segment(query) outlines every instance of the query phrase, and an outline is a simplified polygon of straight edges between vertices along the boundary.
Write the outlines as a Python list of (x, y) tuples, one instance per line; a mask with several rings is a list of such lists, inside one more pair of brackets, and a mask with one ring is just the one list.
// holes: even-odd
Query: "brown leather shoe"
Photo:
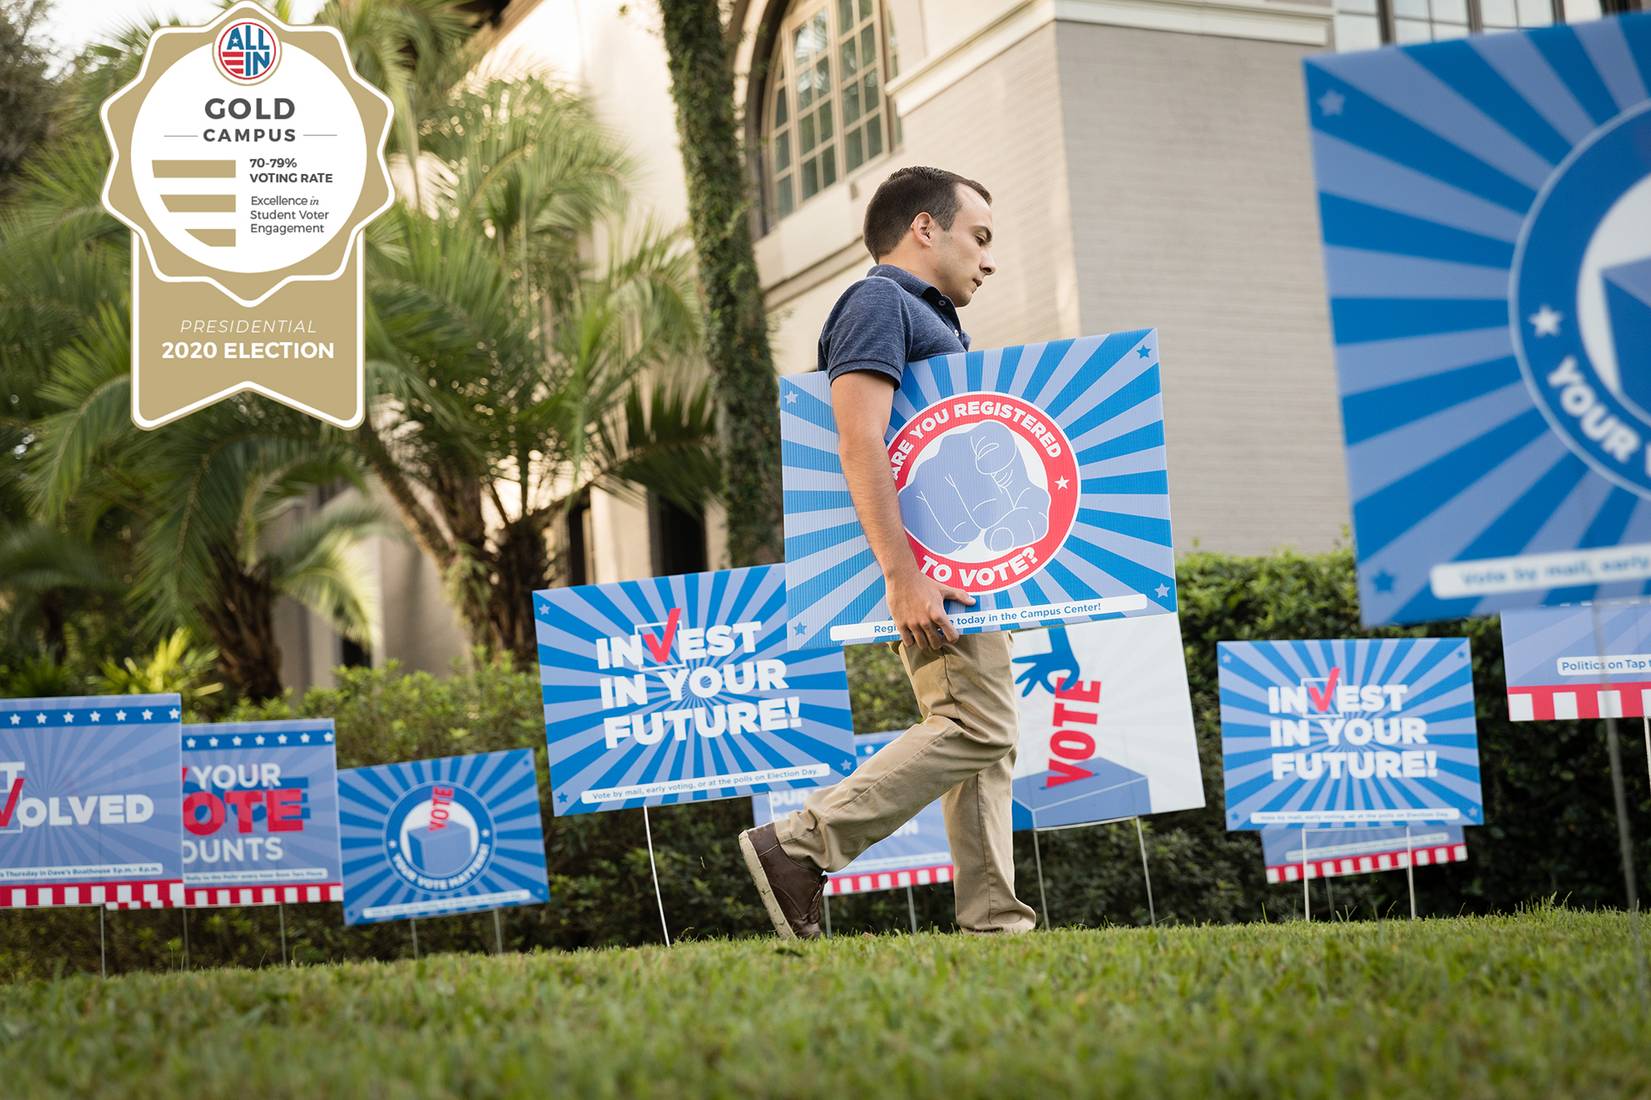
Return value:
[(740, 833), (739, 840), (742, 855), (777, 934), (784, 938), (812, 939), (821, 936), (820, 918), (825, 876), (810, 863), (798, 861), (786, 854), (779, 843), (774, 824), (768, 824)]

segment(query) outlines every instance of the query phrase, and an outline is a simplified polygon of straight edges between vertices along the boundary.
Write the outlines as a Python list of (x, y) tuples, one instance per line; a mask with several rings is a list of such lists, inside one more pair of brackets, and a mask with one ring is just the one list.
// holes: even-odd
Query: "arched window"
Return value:
[(890, 30), (880, 0), (796, 0), (781, 22), (766, 80), (763, 122), (763, 148), (767, 204), (773, 221), (784, 217), (803, 202), (887, 151), (899, 136), (882, 88), (895, 72)]

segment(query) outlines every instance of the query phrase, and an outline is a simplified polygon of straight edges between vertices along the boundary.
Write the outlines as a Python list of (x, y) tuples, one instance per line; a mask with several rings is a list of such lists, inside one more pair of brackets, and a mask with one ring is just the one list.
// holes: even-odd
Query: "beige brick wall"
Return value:
[(1062, 141), (1062, 91), (1057, 58), (1057, 24), (1048, 24), (999, 54), (969, 76), (916, 108), (902, 120), (907, 162), (937, 165), (979, 180), (992, 193), (995, 234), (993, 253), (999, 269), (960, 315), (977, 349), (1079, 335), (1079, 292), (1070, 227), (1067, 157)]
[(1289, 45), (1058, 22), (1058, 60), (1082, 327), (1087, 333), (1156, 325), (1160, 330), (1174, 527), (1178, 547), (1256, 554), (1285, 544), (1317, 551), (1344, 537), (1348, 506), (1300, 68), (1304, 49)]

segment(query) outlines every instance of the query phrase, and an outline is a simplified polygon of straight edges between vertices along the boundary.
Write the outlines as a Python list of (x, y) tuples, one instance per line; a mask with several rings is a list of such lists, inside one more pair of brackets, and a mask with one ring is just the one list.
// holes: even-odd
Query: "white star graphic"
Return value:
[(153, 711), (147, 709), (142, 712), (143, 719), (147, 721), (151, 720), (153, 716)]
[(74, 720), (74, 716), (72, 712), (64, 712), (63, 717), (64, 724), (73, 724)]
[(329, 743), (333, 741), (334, 736), (331, 732), (324, 735), (324, 740)]
[(1057, 480), (1056, 487), (1063, 490), (1067, 488), (1070, 484), (1069, 479), (1062, 477)]
[(36, 717), (38, 724), (45, 724), (47, 717), (44, 713), (37, 713)]
[(1167, 585), (1160, 583), (1155, 590), (1156, 596), (1161, 599), (1167, 597), (1169, 590)]
[(1345, 97), (1340, 93), (1334, 90), (1328, 90), (1317, 101), (1322, 113), (1326, 116), (1337, 116), (1341, 114), (1345, 105)]
[(101, 713), (97, 711), (92, 711), (90, 717), (91, 721), (95, 723), (100, 722), (101, 718)]
[(793, 391), (794, 392), (787, 392), (786, 399), (787, 404), (795, 404), (798, 399), (797, 393)]
[(169, 717), (173, 719), (178, 719), (180, 716), (180, 712), (177, 708), (173, 708), (168, 713)]
[(260, 734), (255, 737), (255, 743), (260, 746), (265, 744), (266, 739), (265, 736)]
[(300, 742), (307, 744), (310, 739), (310, 735), (307, 733), (305, 733), (300, 736)]
[(210, 747), (218, 747), (219, 743), (219, 739), (216, 737), (210, 737), (208, 743)]
[(192, 737), (187, 739), (186, 740), (186, 747), (193, 749), (197, 747), (197, 740)]
[(242, 744), (242, 739), (239, 735), (232, 738), (232, 744), (236, 747), (240, 747)]
[(126, 712), (123, 710), (117, 710), (116, 716), (117, 721), (124, 722), (126, 718)]
[(1543, 304), (1537, 313), (1531, 315), (1527, 318), (1534, 328), (1534, 336), (1558, 336), (1564, 314), (1554, 310), (1548, 304)]
[(284, 745), (288, 742), (288, 738), (286, 734), (280, 734), (277, 738), (278, 743)]
[(16, 725), (20, 724), (21, 720), (21, 716), (14, 713), (11, 717), (11, 724)]

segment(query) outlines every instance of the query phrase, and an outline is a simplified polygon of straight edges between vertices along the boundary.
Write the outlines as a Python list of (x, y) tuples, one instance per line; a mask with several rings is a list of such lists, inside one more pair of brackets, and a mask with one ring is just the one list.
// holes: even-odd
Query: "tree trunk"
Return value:
[(497, 650), (509, 652), (526, 667), (532, 668), (538, 657), (532, 592), (551, 586), (553, 570), (545, 534), (541, 526), (530, 517), (512, 522), (497, 533), (496, 570), (486, 606), (479, 611), (485, 618), (489, 644)]
[(275, 596), (273, 588), (261, 578), (247, 574), (232, 560), (219, 560), (216, 600), (201, 609), (206, 625), (219, 652), (219, 666), (230, 691), (242, 698), (257, 702), (280, 696), (283, 690), (280, 674), (280, 650), (275, 638), (273, 611)]
[(729, 552), (734, 566), (773, 562), (783, 559), (783, 529), (777, 389), (749, 223), (749, 201), (735, 121), (732, 68), (717, 0), (660, 0), (706, 318), (709, 360), (717, 379), (725, 471)]

